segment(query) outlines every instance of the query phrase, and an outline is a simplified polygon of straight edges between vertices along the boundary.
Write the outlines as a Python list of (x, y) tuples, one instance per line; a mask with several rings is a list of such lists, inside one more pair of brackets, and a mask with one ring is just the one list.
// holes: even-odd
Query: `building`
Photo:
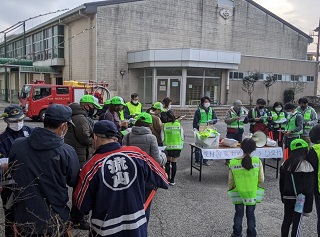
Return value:
[[(303, 32), (251, 0), (162, 0), (160, 4), (159, 0), (110, 0), (84, 4), (27, 31), (22, 35), (16, 36), (0, 44), (0, 57), (9, 73), (9, 79), (5, 80), (5, 67), (0, 68), (0, 89), (9, 87), (13, 95), (25, 83), (42, 77), (47, 83), (61, 84), (63, 80), (94, 81), (106, 81), (112, 94), (122, 96), (128, 101), (132, 92), (137, 92), (145, 106), (169, 96), (172, 100), (175, 107), (195, 106), (203, 95), (209, 96), (215, 104), (229, 104), (238, 98), (245, 103), (249, 102), (249, 96), (241, 90), (242, 80), (248, 73), (259, 72), (259, 80), (255, 85), (253, 96), (254, 101), (261, 97), (267, 98), (266, 89), (262, 82), (270, 74), (276, 74), (278, 82), (270, 88), (270, 102), (283, 101), (283, 92), (299, 80), (303, 81), (304, 92), (296, 96), (317, 95), (317, 62), (307, 61), (307, 45), (312, 42), (312, 38)], [(27, 65), (17, 65), (8, 58), (23, 58), (25, 49)]]

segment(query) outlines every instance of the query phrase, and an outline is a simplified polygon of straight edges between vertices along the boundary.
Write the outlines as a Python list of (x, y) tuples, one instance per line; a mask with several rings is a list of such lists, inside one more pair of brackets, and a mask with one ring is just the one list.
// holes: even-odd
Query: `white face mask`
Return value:
[(292, 115), (294, 113), (290, 112), (287, 112), (287, 115)]
[(21, 122), (15, 123), (9, 123), (9, 128), (14, 131), (18, 131), (21, 130), (24, 125), (24, 123), (22, 120)]
[(282, 107), (277, 107), (276, 106), (275, 111), (280, 112), (282, 109)]
[(136, 100), (131, 101), (134, 103), (132, 104), (138, 104), (138, 102), (140, 101)]
[(204, 103), (204, 107), (207, 108), (211, 107), (210, 106), (210, 102), (206, 102), (208, 103)]
[(169, 111), (171, 109), (171, 105), (169, 105), (168, 108)]

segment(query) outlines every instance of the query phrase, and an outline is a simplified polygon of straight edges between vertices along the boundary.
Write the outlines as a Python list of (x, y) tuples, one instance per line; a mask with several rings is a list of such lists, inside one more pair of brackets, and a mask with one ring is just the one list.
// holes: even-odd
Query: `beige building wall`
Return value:
[[(294, 87), (294, 83), (290, 79), (290, 75), (301, 75), (305, 82), (303, 84), (303, 92), (297, 94), (295, 99), (305, 96), (315, 95), (317, 83), (316, 84), (317, 76), (316, 72), (317, 68), (317, 62), (292, 60), (269, 58), (265, 58), (249, 56), (242, 56), (238, 72), (248, 73), (249, 72), (258, 72), (263, 73), (265, 78), (269, 74), (282, 74), (282, 81), (278, 81), (270, 87), (269, 94), (270, 105), (277, 101), (283, 102), (284, 94), (284, 90)], [(247, 104), (249, 103), (249, 95), (241, 89), (242, 83), (242, 79), (234, 80), (230, 79), (229, 104), (238, 99)], [(253, 104), (259, 98), (267, 99), (267, 95), (266, 88), (263, 83), (263, 79), (255, 83), (253, 95)], [(315, 78), (313, 82), (306, 81), (306, 76), (312, 76)]]
[[(96, 19), (95, 15), (88, 15), (87, 17), (83, 17), (76, 21), (66, 24), (64, 28), (64, 38), (68, 41), (64, 43), (65, 60), (65, 65), (63, 69), (63, 79), (66, 80), (87, 81), (90, 80), (96, 81)], [(82, 33), (80, 32), (85, 31)]]
[[(229, 8), (218, 4), (218, 0), (162, 0), (160, 5), (158, 0), (149, 0), (102, 6), (99, 6), (97, 12), (97, 78), (105, 78), (108, 83), (112, 92), (128, 98), (128, 94), (134, 91), (138, 82), (135, 76), (130, 75), (127, 64), (127, 52), (150, 49), (169, 48), (194, 48), (233, 51), (239, 52), (243, 55), (255, 55), (265, 57), (285, 58), (302, 60), (306, 59), (308, 40), (307, 38), (271, 16), (244, 0), (234, 1), (235, 8)], [(227, 8), (232, 12), (232, 16), (225, 20), (219, 13), (223, 8)], [(125, 69), (127, 73), (122, 77), (119, 73), (121, 69)]]

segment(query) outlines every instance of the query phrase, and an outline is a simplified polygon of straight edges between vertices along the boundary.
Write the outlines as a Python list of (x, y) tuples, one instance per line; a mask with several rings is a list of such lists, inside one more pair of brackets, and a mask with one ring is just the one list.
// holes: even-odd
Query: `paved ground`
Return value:
[[(198, 182), (198, 174), (195, 170), (193, 176), (190, 176), (190, 148), (189, 143), (193, 142), (192, 121), (187, 120), (182, 123), (185, 130), (186, 138), (185, 146), (179, 159), (176, 181), (176, 185), (166, 190), (159, 190), (152, 204), (152, 212), (149, 225), (149, 237), (167, 237), (171, 236), (184, 237), (225, 237), (231, 235), (233, 222), (234, 207), (228, 197), (227, 192), (227, 183), (228, 169), (223, 160), (212, 161), (210, 167), (204, 167), (204, 171), (202, 175), (202, 182)], [(283, 205), (281, 202), (278, 187), (278, 181), (275, 177), (275, 170), (267, 167), (265, 171), (265, 182), (266, 196), (263, 202), (256, 207), (256, 215), (258, 236), (265, 237), (273, 237), (280, 236), (280, 231), (283, 215)], [(310, 237), (316, 236), (316, 227), (317, 217), (315, 211), (308, 217), (304, 218), (303, 229), (303, 236)], [(226, 128), (223, 122), (220, 120), (216, 126), (222, 137), (224, 137)], [(73, 236), (87, 236), (86, 232), (73, 231)], [(41, 126), (41, 123), (35, 123), (30, 120), (25, 122), (32, 126)], [(0, 130), (4, 128), (5, 124), (0, 120)], [(3, 111), (5, 104), (0, 103), (0, 111)], [(275, 160), (268, 160), (269, 163), (275, 164)], [(245, 218), (243, 235), (245, 235)]]

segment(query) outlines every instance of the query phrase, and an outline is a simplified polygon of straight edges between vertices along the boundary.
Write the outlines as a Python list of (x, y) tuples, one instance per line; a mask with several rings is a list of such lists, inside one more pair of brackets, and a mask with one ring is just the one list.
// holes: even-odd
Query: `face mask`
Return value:
[(210, 106), (210, 102), (206, 102), (208, 103), (204, 103), (204, 107), (207, 108), (211, 107)]
[(287, 112), (287, 115), (292, 115), (294, 113), (290, 112)]
[(276, 106), (275, 111), (279, 112), (283, 109), (281, 107), (277, 107)]
[(94, 113), (95, 113), (95, 109), (93, 108), (89, 108), (88, 115), (89, 117), (93, 117)]
[(169, 105), (168, 108), (169, 111), (171, 109), (171, 105)]
[(300, 106), (301, 109), (304, 110), (308, 107), (306, 106)]
[(140, 101), (136, 100), (131, 101), (134, 103), (132, 104), (138, 104), (138, 102)]
[(261, 110), (265, 109), (264, 108), (264, 106), (259, 106), (258, 108)]
[(21, 130), (24, 125), (23, 121), (21, 122), (15, 123), (11, 123), (9, 124), (9, 128), (14, 131), (18, 131)]

